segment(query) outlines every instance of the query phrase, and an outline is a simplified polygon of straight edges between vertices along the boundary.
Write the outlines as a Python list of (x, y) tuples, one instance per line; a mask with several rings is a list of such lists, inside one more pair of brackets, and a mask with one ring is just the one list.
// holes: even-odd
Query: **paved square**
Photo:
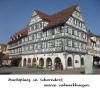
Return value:
[[(53, 71), (45, 69), (29, 68), (25, 67), (2, 67), (0, 68), (0, 72), (1, 76), (3, 73), (4, 75), (7, 74), (7, 75), (12, 74), (17, 74), (15, 75), (20, 74), (32, 74), (36, 75), (34, 74), (38, 75), (41, 74), (46, 75), (50, 75), (54, 74), (57, 75), (55, 74), (60, 75), (58, 74), (62, 75), (64, 74), (65, 75), (71, 74), (72, 75), (78, 75), (82, 74), (80, 75), (85, 75), (84, 70), (85, 69), (73, 69), (61, 71), (62, 70), (55, 70)], [(100, 69), (93, 69), (94, 72), (93, 75), (96, 74), (100, 74)]]

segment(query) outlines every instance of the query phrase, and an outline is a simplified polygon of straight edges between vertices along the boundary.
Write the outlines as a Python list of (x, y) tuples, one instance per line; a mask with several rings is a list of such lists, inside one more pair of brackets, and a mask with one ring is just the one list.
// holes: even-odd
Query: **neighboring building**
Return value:
[(88, 39), (87, 50), (87, 54), (91, 55), (92, 56), (96, 55), (95, 54), (94, 48), (96, 44), (96, 42), (93, 38), (95, 35), (91, 32), (89, 30), (88, 35)]
[(98, 62), (96, 63), (99, 64), (100, 60), (100, 36), (98, 35), (96, 35), (93, 37), (92, 38), (96, 43), (94, 47), (94, 54), (95, 52), (94, 57), (94, 61)]
[(8, 45), (6, 44), (0, 44), (0, 57), (1, 65), (10, 65), (11, 64), (11, 60), (9, 60), (8, 49)]
[(22, 38), (25, 40), (27, 39), (24, 39), (28, 37), (26, 37), (28, 32), (28, 28), (23, 28), (25, 29), (18, 31), (20, 32), (14, 33), (16, 34), (10, 37), (10, 42), (8, 42), (9, 46), (9, 59), (11, 59), (11, 64), (15, 66), (19, 66), (20, 63), (22, 58), (22, 47), (23, 43)]
[(87, 36), (87, 30), (85, 24), (85, 22), (83, 18), (82, 13), (80, 9), (79, 5), (75, 5), (71, 7), (63, 10), (52, 15), (48, 15), (44, 13), (37, 10), (32, 11), (32, 15), (28, 24), (28, 28), (26, 29), (24, 29), (26, 33), (23, 34), (21, 33), (22, 31), (16, 33), (15, 35), (11, 36), (11, 39), (9, 43), (9, 53), (10, 57), (16, 60), (16, 61), (20, 60), (20, 65), (23, 66), (34, 66), (34, 65), (45, 68), (49, 68), (52, 66), (53, 66), (57, 69), (60, 64), (62, 64), (64, 69), (69, 68), (77, 68), (84, 67), (85, 57), (86, 52)]
[(98, 56), (100, 60), (100, 39), (99, 35), (96, 35), (96, 36), (92, 38), (95, 40), (96, 44), (94, 47), (95, 55), (97, 58)]
[(7, 45), (5, 44), (0, 44), (0, 52), (4, 53), (5, 54), (9, 53), (7, 51)]
[(98, 64), (100, 60), (100, 35), (96, 35), (91, 32), (88, 32), (88, 38), (87, 51), (89, 55), (93, 56), (93, 64), (96, 60), (97, 64)]

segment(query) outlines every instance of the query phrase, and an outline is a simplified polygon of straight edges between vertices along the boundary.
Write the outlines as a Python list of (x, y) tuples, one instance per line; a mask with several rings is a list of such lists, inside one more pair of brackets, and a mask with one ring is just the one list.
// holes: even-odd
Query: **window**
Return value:
[(36, 23), (35, 25), (35, 29), (38, 29), (38, 25)]
[(53, 48), (55, 45), (54, 40), (52, 40), (48, 42), (48, 46), (49, 48)]
[(72, 47), (76, 47), (77, 49), (78, 45), (78, 42), (76, 41), (72, 41)]
[(38, 49), (37, 48), (37, 44), (34, 44), (34, 50)]
[(74, 47), (78, 47), (78, 42), (76, 40), (74, 43)]
[(37, 34), (35, 33), (34, 35), (34, 39), (36, 39), (37, 38)]
[(72, 35), (74, 35), (74, 30), (72, 30)]
[(77, 26), (80, 27), (80, 23), (77, 19)]
[(42, 44), (40, 43), (38, 43), (37, 49), (41, 49), (42, 48)]
[(68, 27), (68, 33), (71, 34), (72, 34), (72, 28), (70, 27)]
[(38, 32), (37, 34), (37, 38), (41, 38), (41, 32)]
[(55, 46), (60, 47), (58, 46), (62, 46), (62, 39), (56, 39), (55, 42)]
[(28, 37), (25, 37), (25, 42), (29, 41), (28, 40)]
[(32, 40), (34, 40), (34, 33), (32, 36)]
[(86, 28), (84, 24), (82, 24), (82, 28), (85, 29), (86, 29)]
[(25, 51), (28, 51), (28, 46), (26, 46), (24, 47)]
[(66, 38), (65, 40), (65, 44), (67, 47), (67, 44), (68, 40)]
[(85, 44), (82, 43), (81, 46), (82, 49), (85, 49), (85, 47), (86, 49)]
[(46, 31), (42, 33), (42, 37), (46, 37), (47, 35), (47, 31)]
[(68, 39), (68, 46), (72, 46), (72, 40)]
[(74, 31), (76, 36), (77, 36), (77, 30)]
[(32, 31), (32, 27), (28, 28), (31, 30), (29, 31)]
[(53, 35), (54, 34), (54, 30), (50, 29), (51, 30), (47, 30), (47, 36)]
[(43, 49), (47, 48), (47, 43), (45, 42), (42, 43), (42, 48), (45, 48)]
[(80, 21), (80, 27), (82, 27), (82, 23)]
[(61, 33), (61, 31), (60, 27), (56, 27), (58, 28), (55, 28), (55, 34)]
[(77, 24), (77, 20), (75, 18), (74, 23), (76, 26)]
[(34, 30), (35, 28), (33, 24), (30, 28), (32, 29), (30, 30)]
[(34, 45), (32, 43), (30, 46), (30, 50), (34, 50)]
[(82, 46), (80, 42), (79, 45), (80, 50)]
[(73, 22), (73, 18), (71, 16), (70, 18), (70, 22), (72, 23)]
[(24, 42), (24, 38), (23, 37), (22, 42)]
[(22, 40), (19, 40), (19, 44), (23, 43), (22, 42)]
[(74, 41), (72, 41), (72, 47), (74, 47)]
[(39, 25), (40, 28), (42, 28), (42, 22), (40, 22)]
[(30, 35), (29, 38), (29, 40), (32, 40), (32, 35)]
[(78, 32), (78, 36), (81, 37), (81, 32)]
[(22, 47), (22, 53), (24, 51), (24, 47)]

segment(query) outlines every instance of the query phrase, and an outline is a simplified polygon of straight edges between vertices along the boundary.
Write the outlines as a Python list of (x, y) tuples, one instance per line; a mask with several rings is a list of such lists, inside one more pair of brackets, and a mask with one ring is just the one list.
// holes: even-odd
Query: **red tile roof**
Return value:
[(54, 14), (49, 17), (50, 18), (50, 22), (45, 28), (44, 26), (44, 30), (50, 28), (51, 28), (58, 25), (65, 23), (66, 21), (69, 17), (70, 16), (71, 16), (73, 12), (76, 8), (78, 5), (74, 5), (74, 6), (68, 8)]
[(73, 11), (75, 10), (78, 5), (78, 4), (75, 5), (63, 10), (52, 15), (48, 15), (44, 13), (39, 11), (40, 10), (33, 10), (36, 11), (37, 14), (43, 19), (48, 21), (50, 22), (46, 25), (48, 26), (45, 26), (43, 30), (47, 30), (46, 29), (54, 27), (61, 24), (65, 23), (67, 19), (68, 19), (71, 14), (72, 16)]
[[(58, 25), (60, 25), (66, 22), (66, 21), (69, 17), (70, 16), (71, 16), (73, 12), (76, 8), (78, 5), (73, 5), (75, 6), (72, 6), (68, 8), (56, 13), (52, 15), (48, 15), (44, 13), (39, 11), (40, 10), (34, 10), (41, 18), (48, 21), (49, 23), (48, 22), (47, 26), (45, 26), (43, 30), (46, 30), (50, 28), (54, 27)], [(19, 36), (22, 35), (20, 36), (27, 35), (28, 31), (28, 28), (23, 28), (25, 29), (18, 31), (20, 32), (15, 33), (15, 35), (11, 36), (11, 39), (14, 40), (21, 37)]]
[(21, 30), (20, 31), (15, 33), (15, 34), (11, 36), (11, 39), (14, 40), (20, 38), (22, 36), (27, 35), (28, 31), (28, 28), (23, 28), (25, 29)]
[(100, 38), (100, 35), (96, 35), (96, 36)]
[(40, 12), (40, 11), (35, 9), (34, 11), (43, 19), (49, 21), (50, 21), (50, 16), (42, 12)]

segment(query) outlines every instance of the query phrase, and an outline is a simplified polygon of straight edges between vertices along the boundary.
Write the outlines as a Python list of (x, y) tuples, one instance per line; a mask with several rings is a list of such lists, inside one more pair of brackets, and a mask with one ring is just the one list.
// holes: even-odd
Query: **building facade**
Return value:
[(94, 66), (98, 66), (99, 68), (100, 64), (100, 35), (95, 35), (94, 33), (90, 32), (88, 32), (88, 38), (87, 51), (89, 55), (93, 56), (93, 64)]
[(9, 58), (11, 61), (11, 65), (14, 66), (21, 66), (20, 63), (21, 65), (22, 53), (22, 47), (23, 41), (22, 43), (22, 38), (26, 38), (27, 37), (28, 29), (29, 28), (25, 28), (17, 32), (13, 35), (10, 37), (10, 41), (8, 43), (9, 47), (8, 51), (9, 49)]
[(75, 5), (56, 13), (52, 15), (48, 15), (38, 10), (34, 10), (28, 24), (28, 28), (27, 33), (26, 32), (24, 37), (21, 33), (18, 33), (18, 31), (15, 35), (11, 36), (11, 39), (9, 43), (10, 48), (9, 49), (9, 55), (14, 58), (20, 56), (21, 58), (20, 65), (23, 66), (27, 66), (31, 67), (32, 66), (36, 66), (49, 69), (51, 66), (55, 68), (56, 69), (58, 69), (58, 66), (63, 65), (63, 67), (64, 69), (69, 68), (79, 68), (84, 67), (85, 59), (85, 54), (87, 53), (86, 49), (87, 41), (87, 29), (85, 25), (85, 22), (83, 18), (82, 13), (80, 9), (79, 5)]
[(95, 54), (94, 48), (96, 44), (96, 41), (92, 38), (96, 36), (91, 32), (89, 30), (88, 35), (88, 39), (87, 50), (87, 54), (92, 56), (96, 55)]
[(8, 45), (6, 44), (0, 44), (0, 62), (1, 66), (4, 65), (10, 65), (11, 61), (10, 59), (9, 61), (8, 49)]

